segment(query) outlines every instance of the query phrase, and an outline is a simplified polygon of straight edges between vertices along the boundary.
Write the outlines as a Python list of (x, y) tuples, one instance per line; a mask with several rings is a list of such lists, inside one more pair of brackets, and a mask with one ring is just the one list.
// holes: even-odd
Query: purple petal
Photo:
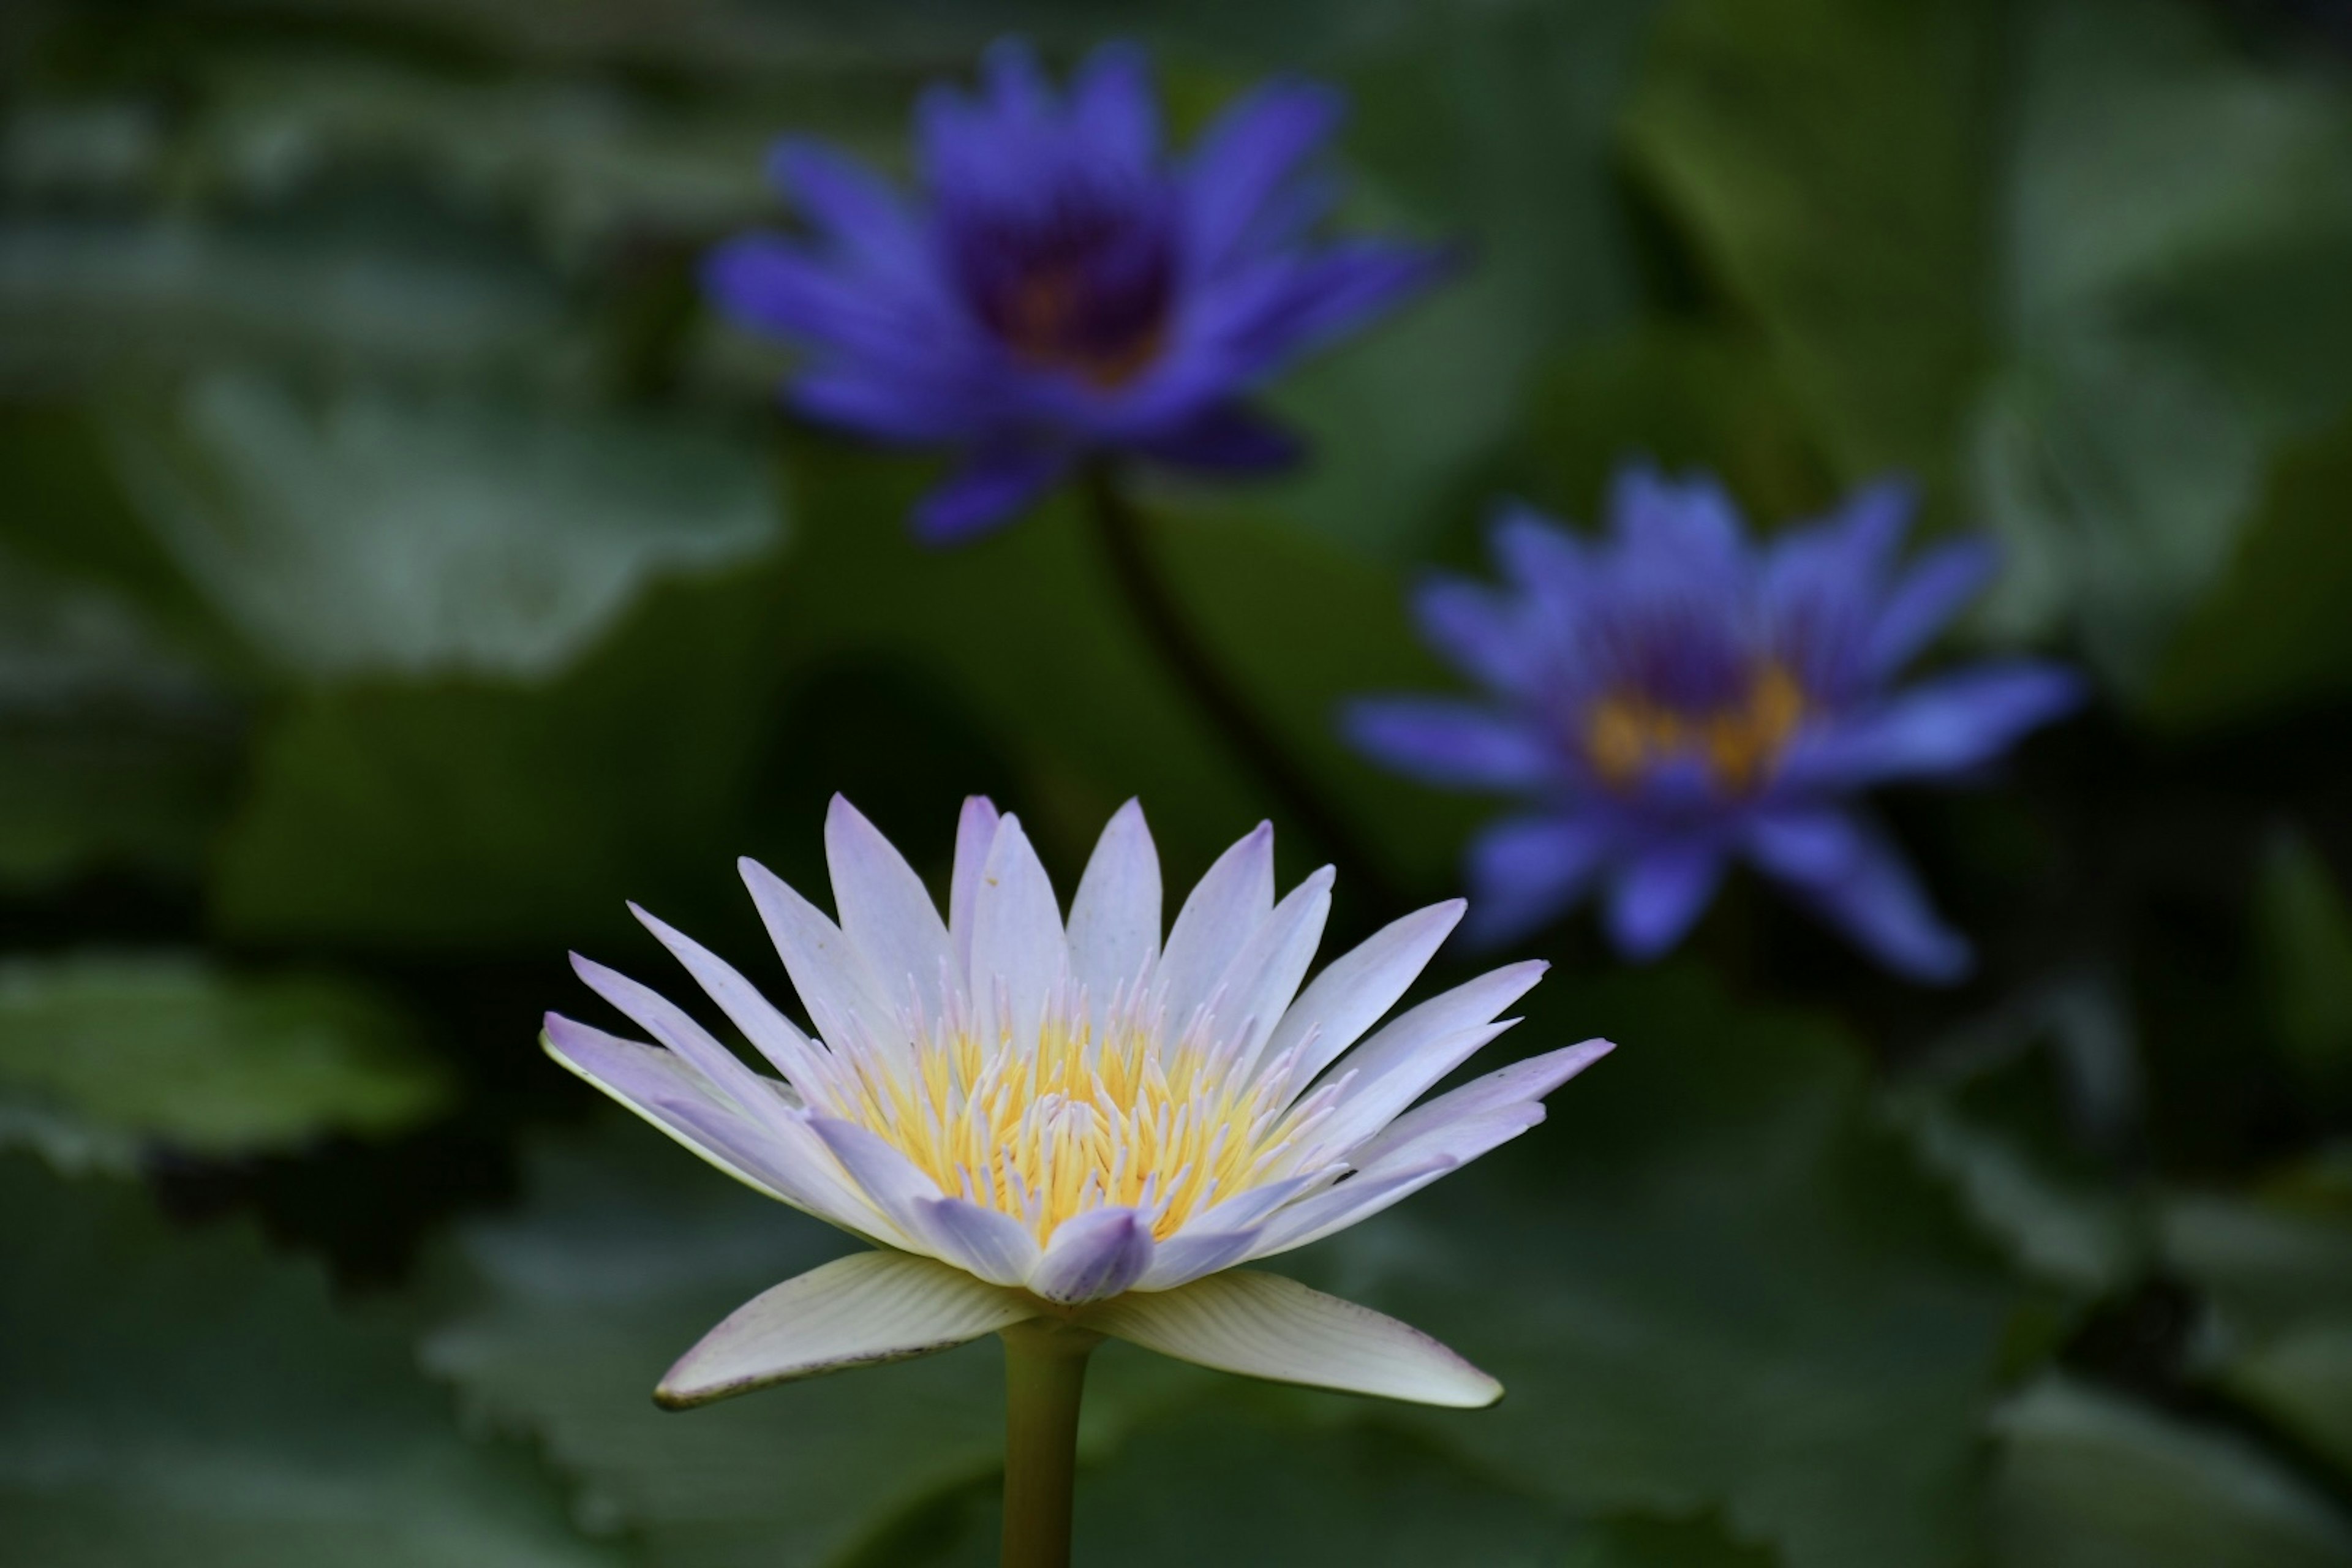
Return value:
[(780, 143), (772, 156), (773, 176), (847, 259), (909, 286), (929, 286), (922, 228), (903, 195), (861, 163), (813, 138), (793, 137)]
[(828, 368), (795, 377), (786, 385), (786, 402), (806, 419), (887, 442), (915, 444), (953, 439), (968, 434), (972, 423), (971, 409), (903, 376), (883, 375), (863, 369)]
[(1267, 204), (1334, 132), (1345, 110), (1339, 93), (1318, 84), (1277, 80), (1265, 84), (1227, 110), (1203, 136), (1192, 156), (1186, 180), (1192, 208), (1192, 235), (1200, 264), (1212, 271), (1223, 266), (1249, 236)]
[(1445, 699), (1388, 698), (1359, 700), (1343, 710), (1342, 729), (1354, 746), (1407, 776), (1436, 787), (1520, 791), (1552, 786), (1562, 775), (1559, 759), (1530, 726), (1508, 717)]
[(1909, 570), (1886, 598), (1869, 634), (1864, 658), (1873, 674), (1888, 677), (1919, 653), (1991, 579), (1998, 566), (1998, 552), (1989, 540), (1969, 539), (1951, 542), (1929, 552)]
[(1611, 889), (1606, 921), (1612, 941), (1623, 955), (1637, 960), (1654, 959), (1675, 946), (1688, 931), (1712, 899), (1724, 869), (1724, 855), (1716, 844), (1692, 839), (1664, 841), (1647, 849), (1620, 869)]
[(1142, 50), (1129, 44), (1111, 43), (1096, 49), (1074, 79), (1070, 94), (1074, 126), (1088, 153), (1127, 173), (1149, 172), (1155, 164), (1160, 146), (1160, 117), (1148, 60)]
[(1288, 357), (1347, 336), (1416, 295), (1439, 284), (1462, 267), (1464, 258), (1459, 249), (1360, 239), (1336, 243), (1301, 268), (1297, 290), (1300, 297), (1283, 321), (1280, 357)]
[(982, 450), (919, 503), (911, 518), (913, 531), (925, 543), (939, 546), (964, 543), (1010, 521), (1030, 507), (1069, 471), (1073, 456), (1065, 450), (1042, 447), (998, 447)]
[(1884, 837), (1843, 813), (1825, 811), (1764, 817), (1751, 827), (1747, 847), (1759, 865), (1799, 893), (1806, 903), (1886, 967), (1921, 983), (1945, 984), (1963, 980), (1973, 965), (1969, 943), (1937, 917), (1902, 857)]
[(1146, 456), (1173, 466), (1218, 472), (1254, 474), (1277, 471), (1294, 466), (1302, 452), (1298, 438), (1270, 420), (1235, 403), (1216, 405), (1172, 430), (1139, 444)]
[(1788, 777), (1854, 786), (1895, 777), (1950, 775), (1979, 768), (2007, 752), (2025, 733), (2076, 710), (2087, 698), (2087, 687), (2075, 671), (2041, 661), (2017, 660), (1980, 665), (1916, 685), (1895, 696), (1876, 710), (1858, 716), (1801, 745), (1789, 758)]
[(1465, 876), (1474, 898), (1465, 931), (1465, 940), (1479, 947), (1497, 946), (1537, 930), (1572, 906), (1585, 893), (1609, 847), (1611, 837), (1595, 819), (1556, 816), (1511, 817), (1484, 829), (1470, 842)]
[(1440, 577), (1423, 584), (1412, 595), (1412, 610), (1423, 638), (1444, 658), (1471, 678), (1507, 693), (1523, 697), (1533, 692), (1545, 671), (1538, 635), (1526, 628), (1522, 604), (1518, 599), (1475, 582)]
[(1156, 1250), (1149, 1225), (1137, 1211), (1128, 1208), (1105, 1208), (1085, 1213), (1065, 1221), (1055, 1229), (1044, 1255), (1027, 1283), (1031, 1293), (1064, 1304), (1075, 1304), (1120, 1295), (1145, 1274)]

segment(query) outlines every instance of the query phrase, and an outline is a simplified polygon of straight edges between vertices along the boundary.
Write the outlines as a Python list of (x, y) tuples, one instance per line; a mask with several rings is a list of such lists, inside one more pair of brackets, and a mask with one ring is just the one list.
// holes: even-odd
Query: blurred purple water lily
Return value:
[(1638, 467), (1622, 474), (1612, 497), (1610, 536), (1589, 542), (1527, 510), (1507, 511), (1492, 536), (1507, 586), (1443, 579), (1418, 594), (1415, 612), (1427, 640), (1490, 694), (1482, 702), (1412, 696), (1360, 700), (1344, 717), (1354, 743), (1400, 772), (1433, 785), (1523, 795), (1529, 809), (1487, 826), (1468, 847), (1474, 936), (1498, 942), (1544, 924), (1595, 889), (1605, 889), (1607, 931), (1622, 953), (1648, 959), (1674, 947), (1706, 909), (1731, 859), (1743, 856), (1888, 967), (1921, 982), (1953, 983), (1971, 967), (1969, 943), (1938, 918), (1900, 854), (1854, 802), (1860, 791), (1892, 779), (1952, 779), (1990, 763), (2028, 731), (2078, 707), (2085, 689), (2068, 668), (2018, 658), (1976, 663), (1898, 688), (1896, 675), (1990, 579), (1995, 556), (1984, 540), (1948, 542), (1899, 570), (1913, 497), (1900, 485), (1868, 488), (1826, 521), (1753, 544), (1730, 498), (1704, 477), (1673, 482)]
[(1343, 111), (1335, 90), (1298, 81), (1268, 82), (1231, 108), (1181, 161), (1168, 155), (1146, 58), (1129, 46), (1099, 48), (1058, 95), (1025, 45), (1008, 41), (989, 51), (976, 97), (942, 83), (925, 92), (917, 113), (919, 191), (911, 197), (823, 144), (795, 138), (779, 147), (774, 172), (814, 229), (809, 235), (751, 234), (720, 247), (706, 268), (709, 292), (737, 321), (807, 350), (810, 360), (786, 384), (787, 401), (805, 416), (888, 442), (960, 448), (963, 466), (916, 509), (916, 531), (933, 543), (963, 541), (1012, 520), (1090, 454), (1116, 450), (1210, 472), (1270, 471), (1295, 458), (1297, 443), (1238, 400), (1296, 357), (1360, 327), (1433, 280), (1445, 264), (1436, 249), (1382, 241), (1316, 237), (1338, 189), (1316, 161)]

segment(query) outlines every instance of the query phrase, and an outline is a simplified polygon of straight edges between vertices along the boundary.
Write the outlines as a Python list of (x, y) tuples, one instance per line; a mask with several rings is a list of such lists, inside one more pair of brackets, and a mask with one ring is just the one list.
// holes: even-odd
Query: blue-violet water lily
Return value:
[(1237, 101), (1181, 160), (1166, 149), (1147, 61), (1135, 47), (1099, 48), (1057, 93), (1025, 45), (1007, 41), (988, 53), (978, 95), (941, 83), (925, 92), (916, 115), (918, 185), (909, 195), (818, 142), (790, 139), (775, 153), (775, 175), (809, 226), (805, 234), (751, 234), (723, 245), (706, 267), (708, 292), (736, 321), (807, 351), (785, 396), (803, 416), (884, 441), (958, 450), (963, 466), (916, 510), (917, 532), (936, 543), (967, 539), (1013, 519), (1089, 455), (1118, 450), (1197, 470), (1251, 472), (1280, 468), (1296, 455), (1293, 439), (1244, 405), (1242, 396), (1303, 353), (1353, 331), (1432, 281), (1446, 264), (1434, 248), (1319, 234), (1338, 189), (1317, 158), (1342, 115), (1339, 95), (1313, 83), (1275, 80)]
[(1401, 918), (1305, 982), (1330, 905), (1328, 867), (1275, 901), (1271, 829), (1262, 825), (1214, 862), (1162, 939), (1160, 868), (1140, 809), (1131, 802), (1106, 827), (1065, 917), (1020, 822), (975, 797), (963, 808), (945, 919), (905, 859), (864, 816), (836, 797), (824, 831), (839, 924), (754, 862), (741, 870), (815, 1030), (805, 1034), (722, 960), (649, 915), (638, 915), (780, 1077), (755, 1069), (676, 1005), (606, 967), (575, 958), (579, 975), (658, 1044), (636, 1043), (551, 1013), (544, 1041), (557, 1060), (736, 1180), (876, 1244), (779, 1285), (740, 1308), (680, 1360), (656, 1393), (679, 1406), (840, 1368), (926, 1353), (1043, 1317), (1234, 1373), (1441, 1405), (1484, 1405), (1501, 1387), (1433, 1339), (1381, 1314), (1241, 1264), (1302, 1247), (1368, 1218), (1543, 1120), (1541, 1098), (1611, 1048), (1595, 1040), (1523, 1060), (1416, 1105), (1423, 1094), (1516, 1020), (1496, 1020), (1546, 966), (1512, 963), (1417, 1005), (1376, 1029), (1462, 917), (1458, 900)]
[(1605, 926), (1622, 953), (1645, 959), (1675, 946), (1707, 906), (1729, 862), (1745, 858), (1887, 967), (1925, 983), (1955, 982), (1971, 967), (1969, 944), (1937, 916), (1904, 859), (1855, 799), (1868, 787), (1896, 779), (1952, 779), (1983, 768), (2030, 731), (2074, 710), (2085, 695), (2078, 676), (2055, 663), (2004, 657), (1899, 684), (1900, 672), (1984, 585), (1996, 565), (1990, 543), (1972, 537), (1944, 542), (1905, 567), (1900, 555), (1914, 502), (1907, 488), (1891, 483), (1860, 490), (1833, 516), (1756, 545), (1722, 488), (1703, 477), (1676, 482), (1633, 467), (1614, 486), (1608, 536), (1590, 542), (1525, 509), (1507, 509), (1492, 531), (1505, 585), (1440, 579), (1417, 594), (1415, 614), (1427, 641), (1486, 691), (1479, 700), (1402, 696), (1360, 700), (1343, 718), (1354, 743), (1396, 770), (1435, 786), (1515, 795), (1526, 808), (1483, 829), (1466, 854), (1475, 938), (1504, 942), (1549, 921), (1595, 889), (1606, 892)]

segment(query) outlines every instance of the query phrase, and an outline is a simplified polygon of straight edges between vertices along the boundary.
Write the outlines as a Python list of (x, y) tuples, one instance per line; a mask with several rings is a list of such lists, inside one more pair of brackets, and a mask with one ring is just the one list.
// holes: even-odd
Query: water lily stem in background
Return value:
[(1323, 853), (1347, 868), (1380, 919), (1392, 914), (1398, 905), (1376, 862), (1361, 847), (1220, 668), (1191, 628), (1150, 552), (1141, 515), (1127, 495), (1112, 465), (1099, 462), (1087, 469), (1088, 510), (1127, 605), (1167, 670), (1285, 813), (1311, 836)]
[(1102, 1336), (1048, 1319), (1039, 1319), (1002, 1330), (1007, 1369), (1007, 1426), (1001, 1568), (1068, 1568), (1076, 1436), (1087, 1359)]

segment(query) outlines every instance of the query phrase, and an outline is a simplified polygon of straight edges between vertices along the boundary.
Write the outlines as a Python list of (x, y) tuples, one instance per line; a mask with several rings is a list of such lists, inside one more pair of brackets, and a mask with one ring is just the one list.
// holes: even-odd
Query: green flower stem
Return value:
[(1006, 1355), (1008, 1405), (1001, 1568), (1066, 1568), (1069, 1563), (1076, 1436), (1087, 1359), (1103, 1336), (1049, 1319), (1037, 1319), (1000, 1331)]
[(1108, 463), (1096, 463), (1086, 472), (1088, 507), (1100, 544), (1131, 616), (1165, 668), (1243, 765), (1254, 773), (1278, 806), (1311, 837), (1364, 893), (1364, 904), (1385, 919), (1399, 907), (1373, 860), (1231, 681), (1194, 633), (1151, 553), (1145, 521)]

